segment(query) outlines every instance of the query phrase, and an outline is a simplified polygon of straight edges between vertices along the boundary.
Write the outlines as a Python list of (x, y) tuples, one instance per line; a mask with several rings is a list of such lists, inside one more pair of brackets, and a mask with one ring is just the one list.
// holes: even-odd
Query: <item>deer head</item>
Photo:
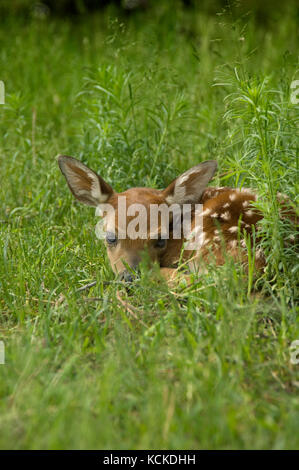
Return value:
[[(69, 187), (75, 198), (84, 204), (96, 207), (100, 213), (105, 214), (103, 227), (108, 256), (113, 270), (125, 280), (132, 280), (131, 270), (136, 271), (141, 260), (142, 252), (146, 249), (152, 261), (156, 261), (162, 266), (169, 263), (174, 253), (176, 258), (184, 240), (179, 238), (174, 240), (172, 235), (174, 219), (181, 212), (173, 210), (166, 219), (162, 217), (162, 210), (170, 207), (178, 209), (185, 205), (192, 205), (199, 203), (204, 190), (214, 174), (218, 164), (213, 160), (204, 162), (193, 167), (171, 182), (167, 188), (163, 190), (138, 187), (129, 189), (121, 193), (116, 193), (108, 183), (100, 176), (81, 162), (71, 156), (59, 155), (58, 160), (59, 167), (66, 179)], [(155, 215), (155, 223), (153, 223), (153, 207), (159, 211)]]

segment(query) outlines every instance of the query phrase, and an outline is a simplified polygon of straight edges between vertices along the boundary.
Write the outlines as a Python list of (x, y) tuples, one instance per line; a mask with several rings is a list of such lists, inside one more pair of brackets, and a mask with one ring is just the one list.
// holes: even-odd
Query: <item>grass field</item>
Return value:
[[(31, 18), (9, 17), (0, 20), (0, 79), (6, 84), (5, 104), (0, 106), (0, 230), (0, 340), (4, 341), (6, 360), (0, 367), (0, 448), (22, 449), (105, 448), (191, 449), (299, 448), (299, 364), (291, 364), (290, 344), (299, 338), (299, 327), (296, 284), (298, 268), (295, 246), (283, 243), (295, 232), (293, 226), (279, 220), (275, 192), (285, 192), (295, 203), (298, 196), (298, 106), (290, 101), (291, 82), (299, 78), (298, 53), (298, 12), (293, 2), (285, 2), (283, 13), (272, 9), (266, 23), (229, 9), (219, 15), (180, 7), (180, 3), (159, 2), (148, 10), (125, 15), (111, 7), (92, 16)], [(269, 265), (259, 279), (228, 262), (221, 268), (213, 268), (190, 287), (178, 286), (171, 290), (160, 279), (156, 268), (151, 273), (144, 262), (141, 279), (136, 282), (129, 299), (137, 314), (135, 319), (120, 304), (116, 296), (117, 284), (102, 244), (94, 235), (96, 220), (93, 209), (81, 206), (72, 197), (54, 159), (58, 153), (74, 155), (96, 170), (118, 191), (134, 186), (164, 187), (179, 173), (206, 159), (218, 159), (219, 171), (213, 184), (254, 187), (260, 194), (259, 207), (264, 211), (263, 244)], [(78, 288), (96, 279), (98, 284), (89, 291), (78, 293)], [(100, 297), (98, 301), (87, 301), (85, 297)]]

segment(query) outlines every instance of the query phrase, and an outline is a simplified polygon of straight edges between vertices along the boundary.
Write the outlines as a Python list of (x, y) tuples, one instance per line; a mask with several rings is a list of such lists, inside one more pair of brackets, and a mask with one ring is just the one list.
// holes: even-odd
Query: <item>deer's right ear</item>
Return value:
[(174, 180), (164, 191), (164, 196), (167, 203), (169, 204), (178, 203), (176, 204), (198, 203), (204, 190), (206, 189), (207, 185), (213, 176), (217, 168), (217, 162), (214, 160), (209, 160), (201, 163), (193, 167)]
[(114, 192), (112, 188), (98, 175), (81, 162), (72, 157), (64, 155), (58, 155), (58, 163), (61, 171), (65, 177), (69, 187), (74, 196), (81, 202), (84, 204), (92, 206), (97, 206), (106, 202)]

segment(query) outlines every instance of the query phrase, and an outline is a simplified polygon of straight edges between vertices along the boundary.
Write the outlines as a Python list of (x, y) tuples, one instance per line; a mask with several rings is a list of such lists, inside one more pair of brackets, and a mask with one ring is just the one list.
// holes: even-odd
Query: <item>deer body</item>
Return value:
[[(250, 237), (251, 244), (253, 231), (258, 231), (256, 225), (258, 221), (262, 219), (262, 216), (251, 203), (256, 201), (256, 196), (252, 190), (245, 188), (241, 190), (230, 188), (217, 188), (209, 187), (203, 193), (201, 200), (203, 207), (203, 217), (202, 244), (199, 250), (195, 254), (193, 250), (185, 249), (181, 258), (186, 262), (191, 271), (207, 272), (208, 263), (215, 262), (217, 266), (223, 264), (227, 255), (246, 264), (247, 262), (247, 252), (245, 239), (241, 237), (244, 232)], [(161, 260), (160, 267), (168, 267), (175, 266), (178, 261), (178, 256), (181, 252), (185, 240), (176, 240), (170, 239), (168, 248)], [(255, 265), (256, 269), (262, 269), (265, 265), (265, 259), (261, 249), (257, 249), (255, 256)], [(258, 236), (254, 237), (258, 242)], [(192, 228), (196, 228), (193, 223)]]
[[(251, 189), (215, 188), (206, 186), (213, 176), (217, 166), (215, 161), (204, 162), (192, 168), (177, 178), (164, 190), (145, 188), (132, 188), (122, 193), (118, 194), (98, 175), (76, 159), (66, 156), (59, 156), (58, 160), (60, 168), (65, 177), (72, 192), (80, 202), (100, 208), (108, 206), (114, 209), (114, 225), (108, 213), (105, 219), (104, 230), (108, 255), (113, 270), (125, 280), (132, 280), (131, 270), (136, 271), (143, 251), (147, 250), (152, 261), (158, 262), (166, 278), (171, 277), (180, 259), (186, 261), (191, 271), (205, 272), (212, 261), (218, 265), (223, 264), (227, 254), (246, 264), (247, 260), (246, 242), (244, 236), (251, 238), (258, 222), (263, 217), (253, 205), (257, 197)], [(178, 238), (173, 235), (173, 218), (169, 219), (168, 236), (164, 238), (163, 227), (160, 218), (154, 237), (150, 230), (150, 209), (153, 205), (169, 207), (174, 204), (179, 207), (189, 205), (191, 213), (191, 231), (198, 230), (195, 208), (196, 204), (202, 204), (202, 225), (198, 249), (189, 249), (184, 236)], [(120, 236), (134, 221), (134, 211), (129, 210), (137, 205), (144, 209), (139, 220), (139, 226), (145, 224), (144, 234), (136, 238)], [(261, 250), (257, 249), (255, 255), (255, 268), (260, 269), (266, 264)], [(120, 197), (128, 209), (127, 215), (123, 215), (119, 205)]]

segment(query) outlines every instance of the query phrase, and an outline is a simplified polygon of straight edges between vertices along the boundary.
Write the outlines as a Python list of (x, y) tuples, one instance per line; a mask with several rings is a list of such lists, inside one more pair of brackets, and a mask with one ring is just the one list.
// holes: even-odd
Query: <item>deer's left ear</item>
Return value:
[(95, 207), (108, 201), (108, 200), (114, 192), (108, 183), (107, 183), (98, 175), (80, 161), (70, 156), (62, 155), (58, 155), (58, 163), (61, 171), (65, 177), (70, 189), (73, 194), (81, 203)]
[(174, 180), (163, 192), (165, 199), (168, 204), (177, 204), (198, 203), (203, 192), (207, 186), (207, 185), (213, 176), (217, 168), (217, 162), (214, 160), (209, 160), (199, 164), (193, 167)]

